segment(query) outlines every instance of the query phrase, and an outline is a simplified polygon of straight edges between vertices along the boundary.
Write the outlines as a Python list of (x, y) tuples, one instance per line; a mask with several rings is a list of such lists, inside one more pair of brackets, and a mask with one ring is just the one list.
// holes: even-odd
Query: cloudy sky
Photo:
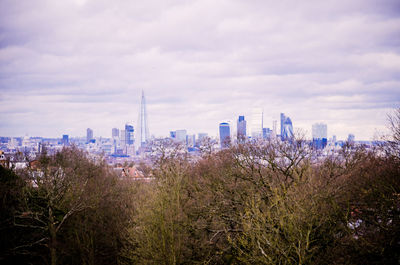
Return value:
[(328, 136), (337, 135), (338, 139), (345, 139), (350, 132), (360, 140), (369, 140), (378, 132), (385, 130), (386, 114), (400, 105), (400, 1), (396, 0), (313, 0), (307, 1), (209, 0), (187, 1), (148, 0), (144, 1), (122, 0), (20, 0), (0, 0), (0, 136), (36, 136), (59, 137), (63, 134), (84, 136), (88, 127), (93, 128), (95, 136), (111, 137), (111, 127), (122, 128), (126, 122), (137, 124), (141, 91), (146, 95), (150, 132), (156, 136), (166, 136), (170, 130), (187, 129), (189, 133), (205, 132), (217, 136), (219, 122), (230, 120), (234, 123), (238, 115), (245, 115), (250, 122), (253, 107), (264, 108), (264, 127), (272, 127), (272, 120), (279, 120), (280, 111), (291, 117), (294, 127), (311, 135), (311, 125), (316, 122), (328, 123)]

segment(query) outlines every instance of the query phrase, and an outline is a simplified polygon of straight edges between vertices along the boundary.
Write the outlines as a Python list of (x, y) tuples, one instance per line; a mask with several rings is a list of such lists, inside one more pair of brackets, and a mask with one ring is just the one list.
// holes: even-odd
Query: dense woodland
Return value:
[(0, 167), (1, 222), (0, 227), (0, 264), (400, 264), (400, 109), (390, 119), (392, 134), (383, 144), (371, 149), (346, 144), (338, 154), (321, 158), (302, 140), (296, 139), (291, 142), (268, 141), (239, 144), (215, 153), (211, 148), (204, 148), (201, 157), (195, 159), (182, 150), (179, 146), (169, 142), (161, 142), (150, 166), (144, 164), (136, 165), (147, 175), (155, 178), (151, 182), (136, 181), (118, 176), (105, 163), (92, 160), (86, 153), (75, 148), (67, 148), (52, 156), (44, 151), (35, 165), (25, 170), (16, 171)]

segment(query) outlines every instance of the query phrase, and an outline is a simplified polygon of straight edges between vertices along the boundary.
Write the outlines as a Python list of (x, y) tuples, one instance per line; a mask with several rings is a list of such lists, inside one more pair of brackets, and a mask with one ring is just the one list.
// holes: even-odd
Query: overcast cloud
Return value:
[(385, 130), (386, 114), (400, 105), (400, 2), (383, 0), (267, 1), (209, 0), (189, 1), (65, 0), (61, 1), (11, 0), (0, 0), (0, 136), (36, 136), (59, 137), (63, 134), (84, 136), (88, 127), (94, 129), (94, 135), (110, 137), (112, 127), (122, 128), (126, 122), (137, 124), (141, 90), (146, 94), (150, 132), (156, 136), (166, 136), (170, 130), (186, 129), (191, 133), (205, 132), (217, 136), (218, 123), (227, 120), (235, 121), (238, 115), (245, 115), (249, 122), (252, 108), (261, 106), (264, 110), (265, 127), (272, 127), (272, 119), (278, 120), (280, 111), (291, 117), (294, 127), (310, 133), (312, 123), (325, 121), (328, 125), (328, 136), (336, 135), (342, 140), (350, 133), (356, 134), (356, 139), (370, 140), (377, 131)]

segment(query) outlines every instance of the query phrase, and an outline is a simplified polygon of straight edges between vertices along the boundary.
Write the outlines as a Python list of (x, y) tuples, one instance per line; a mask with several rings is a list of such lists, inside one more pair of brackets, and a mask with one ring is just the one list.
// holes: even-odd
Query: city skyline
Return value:
[[(297, 128), (297, 132), (294, 131), (292, 123), (289, 117), (281, 113), (281, 118), (280, 134), (275, 131), (273, 125), (277, 120), (272, 121), (272, 127), (263, 126), (261, 134), (254, 134), (253, 125), (247, 125), (246, 115), (239, 115), (236, 125), (233, 121), (229, 120), (223, 121), (218, 125), (218, 131), (216, 135), (209, 135), (209, 133), (189, 131), (183, 128), (178, 130), (170, 130), (168, 134), (156, 137), (153, 134), (151, 138), (157, 139), (168, 138), (178, 139), (182, 141), (188, 136), (197, 136), (200, 138), (205, 136), (213, 138), (221, 138), (221, 124), (226, 125), (230, 128), (230, 136), (232, 141), (244, 137), (243, 139), (256, 139), (260, 138), (267, 139), (272, 135), (279, 136), (282, 141), (288, 140), (293, 137), (299, 137), (308, 140), (314, 140), (316, 132), (315, 126), (325, 126), (325, 139), (331, 139), (345, 141), (350, 137), (355, 137), (353, 133), (350, 133), (342, 139), (338, 139), (336, 134), (332, 131), (329, 138), (327, 132), (327, 125), (323, 122), (317, 122), (312, 125), (310, 132), (301, 128)], [(43, 138), (56, 139), (60, 138), (61, 140), (65, 137), (80, 138), (86, 138), (87, 144), (91, 140), (100, 138), (109, 139), (115, 139), (115, 137), (122, 139), (128, 139), (129, 144), (135, 144), (139, 147), (150, 140), (150, 136), (145, 142), (140, 141), (141, 136), (137, 132), (137, 128), (127, 122), (123, 128), (111, 128), (110, 136), (104, 135), (95, 135), (93, 129), (89, 128), (86, 129), (86, 135), (74, 135), (64, 134), (61, 136), (49, 137), (38, 135), (0, 135), (0, 137), (19, 138)], [(260, 117), (262, 123), (264, 117)], [(382, 140), (378, 138), (370, 140)], [(357, 139), (361, 141), (366, 141), (363, 139)], [(254, 115), (252, 119), (254, 123)]]
[[(135, 144), (139, 146), (143, 143), (147, 142), (150, 136), (142, 137), (137, 128), (143, 123), (142, 117), (146, 116), (144, 124), (146, 133), (150, 130), (147, 128), (147, 115), (143, 115), (139, 114), (139, 117), (137, 121), (129, 122), (125, 122), (125, 130), (121, 126), (121, 129), (113, 127), (107, 129), (111, 129), (110, 135), (95, 135), (93, 129), (89, 128), (86, 129), (86, 134), (80, 135), (76, 135), (64, 134), (61, 136), (31, 135), (27, 134), (21, 135), (0, 135), (0, 137), (22, 137), (27, 136), (31, 137), (56, 138), (63, 138), (64, 136), (75, 137), (88, 137), (90, 131), (91, 138), (113, 138), (114, 130), (116, 129), (124, 134), (128, 124), (135, 124), (137, 127), (130, 125), (131, 129), (135, 128), (134, 138), (136, 142)], [(286, 139), (292, 137), (289, 135), (304, 137), (309, 140), (314, 138), (314, 126), (317, 124), (323, 124), (328, 125), (323, 121), (315, 121), (310, 128), (300, 128), (292, 125), (292, 122), (289, 116), (285, 116), (285, 113), (280, 113), (280, 118), (281, 122), (279, 127), (280, 135), (278, 131), (277, 133), (282, 139)], [(272, 133), (274, 124), (278, 121), (275, 119), (264, 123), (265, 119), (263, 108), (253, 108), (250, 115), (239, 114), (236, 118), (250, 119), (253, 122), (245, 125), (246, 136), (252, 138), (262, 137), (262, 131), (261, 134), (254, 135), (254, 126), (259, 127), (259, 124), (263, 129), (269, 129)], [(231, 133), (231, 137), (235, 138), (235, 134), (237, 134), (237, 129), (235, 126), (234, 118), (222, 120), (220, 121), (215, 134), (206, 132), (207, 135), (214, 138), (220, 138), (220, 124), (225, 123), (232, 127)], [(332, 138), (340, 140), (347, 140), (350, 134), (354, 136), (354, 132), (350, 132), (342, 138), (338, 137), (334, 131), (330, 131), (328, 138)], [(180, 127), (182, 129), (174, 131), (185, 131), (185, 136), (187, 133), (192, 134), (203, 134), (205, 130), (199, 131), (188, 130), (181, 126)], [(376, 131), (376, 135), (369, 139), (357, 139), (362, 141), (369, 140), (379, 140), (379, 137), (382, 136), (383, 131)], [(146, 102), (143, 106), (144, 98), (144, 92), (143, 90), (141, 96), (140, 112), (143, 110), (146, 114)], [(171, 129), (166, 135), (151, 135), (151, 137), (160, 138), (171, 137)], [(284, 125), (287, 118), (291, 128), (288, 136)], [(260, 118), (260, 121), (256, 122), (256, 118)], [(285, 137), (282, 137), (282, 132), (284, 132)], [(105, 131), (104, 128), (99, 131)]]
[(122, 129), (125, 123), (136, 125), (142, 89), (146, 95), (149, 132), (157, 137), (168, 136), (171, 130), (186, 129), (189, 134), (204, 132), (217, 137), (219, 123), (229, 120), (233, 129), (239, 115), (245, 116), (249, 126), (253, 108), (263, 108), (264, 127), (272, 129), (273, 120), (280, 120), (280, 112), (288, 115), (293, 123), (294, 130), (301, 129), (310, 137), (312, 124), (322, 122), (329, 126), (328, 137), (336, 135), (338, 139), (345, 139), (352, 133), (359, 140), (372, 140), (376, 133), (386, 133), (386, 115), (399, 106), (400, 100), (400, 2), (391, 0), (377, 1), (311, 1), (307, 2), (287, 1), (280, 3), (265, 1), (184, 1), (108, 2), (87, 0), (23, 2), (0, 0), (0, 136), (41, 136), (46, 137), (85, 136), (87, 127), (93, 129), (95, 136), (111, 137), (111, 128)]

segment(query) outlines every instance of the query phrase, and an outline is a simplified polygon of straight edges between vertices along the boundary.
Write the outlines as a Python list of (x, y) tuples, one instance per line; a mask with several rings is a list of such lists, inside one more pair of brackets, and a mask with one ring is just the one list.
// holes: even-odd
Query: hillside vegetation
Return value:
[(383, 145), (371, 150), (346, 144), (338, 154), (316, 159), (315, 152), (299, 139), (291, 143), (274, 141), (242, 144), (217, 152), (206, 152), (198, 159), (194, 160), (176, 147), (162, 148), (146, 174), (155, 178), (148, 183), (119, 177), (104, 163), (93, 162), (84, 152), (74, 148), (67, 148), (54, 155), (42, 154), (36, 166), (22, 171), (14, 171), (0, 167), (1, 224), (0, 243), (0, 264), (400, 264), (400, 134), (399, 112), (392, 117), (392, 137)]

